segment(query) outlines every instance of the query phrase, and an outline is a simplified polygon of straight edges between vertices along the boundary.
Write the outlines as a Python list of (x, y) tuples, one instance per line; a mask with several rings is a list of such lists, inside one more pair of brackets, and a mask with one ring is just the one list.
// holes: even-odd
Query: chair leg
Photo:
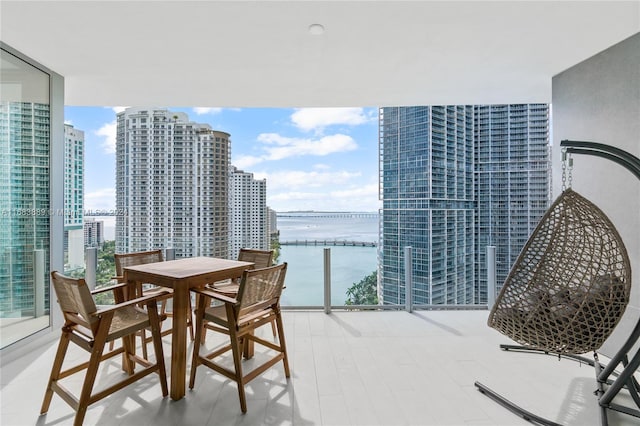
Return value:
[[(195, 341), (194, 335), (193, 316), (193, 310), (192, 305), (191, 298), (189, 298), (188, 303), (188, 311), (189, 313), (187, 319), (187, 326), (189, 330), (190, 341)], [(172, 316), (172, 313), (166, 313), (166, 306), (168, 300), (164, 299), (161, 304), (161, 315)]]
[(123, 369), (127, 374), (132, 375), (135, 369), (135, 363), (130, 356), (135, 354), (135, 336), (129, 335), (127, 336), (123, 336), (122, 339), (123, 348), (124, 350), (122, 355), (123, 359)]
[(63, 331), (60, 340), (50, 375), (40, 413), (45, 414), (48, 410), (52, 399), (53, 393), (52, 384), (59, 379), (60, 373), (69, 343), (69, 333)]
[(87, 410), (91, 400), (91, 395), (104, 349), (106, 342), (106, 338), (111, 320), (107, 320), (102, 322), (101, 326), (96, 335), (89, 362), (85, 375), (84, 381), (78, 402), (78, 406), (74, 422), (74, 426), (82, 426)]
[(243, 344), (242, 340), (237, 337), (235, 330), (231, 327), (230, 331), (230, 335), (235, 371), (235, 379), (237, 383), (238, 390), (241, 409), (242, 413), (246, 413), (247, 407), (242, 368)]
[(271, 324), (272, 333), (273, 337), (276, 337), (277, 335), (276, 325), (274, 321), (272, 321)]
[(290, 371), (287, 352), (283, 326), (282, 321), (281, 311), (278, 309), (276, 313), (276, 323), (278, 331), (278, 338), (280, 347), (283, 354), (283, 362), (285, 373), (285, 377), (290, 378)]
[[(152, 339), (160, 381), (163, 397), (168, 396), (168, 389), (166, 377), (166, 369), (164, 359), (164, 353), (162, 347), (162, 339), (158, 312), (155, 301), (149, 303), (148, 309), (151, 327)], [(144, 347), (146, 345), (146, 340), (143, 340)]]
[(188, 312), (187, 325), (189, 330), (190, 338), (192, 342), (195, 340), (194, 336), (193, 315), (193, 310), (191, 298), (190, 294), (188, 301)]
[(199, 355), (200, 345), (205, 343), (203, 341), (206, 334), (206, 327), (204, 327), (204, 312), (205, 306), (204, 302), (205, 296), (199, 295), (199, 299), (196, 305), (195, 318), (196, 319), (195, 328), (196, 329), (193, 350), (190, 374), (189, 389), (194, 389), (196, 372), (199, 363)]
[(142, 354), (144, 359), (148, 359), (147, 342), (146, 330), (145, 329), (141, 329), (139, 333), (140, 333), (142, 344)]

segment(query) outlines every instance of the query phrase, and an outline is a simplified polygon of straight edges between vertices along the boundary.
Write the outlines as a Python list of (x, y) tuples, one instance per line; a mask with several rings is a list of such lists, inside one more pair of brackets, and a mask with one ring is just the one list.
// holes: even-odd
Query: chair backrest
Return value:
[(256, 311), (264, 309), (277, 303), (280, 297), (284, 284), (287, 266), (286, 262), (281, 264), (264, 268), (249, 270), (244, 270), (238, 291), (236, 308), (238, 317)]
[(124, 253), (118, 253), (114, 254), (115, 259), (116, 275), (122, 277), (124, 273), (124, 268), (128, 267), (150, 263), (161, 262), (163, 261), (163, 255), (161, 250), (153, 250), (151, 251)]
[(238, 261), (254, 262), (254, 269), (259, 269), (269, 267), (273, 265), (273, 260), (274, 250), (262, 250), (245, 248), (241, 248), (238, 254)]
[(98, 310), (91, 294), (91, 292), (84, 279), (80, 278), (77, 279), (65, 276), (54, 270), (51, 275), (54, 288), (58, 301), (66, 321), (81, 325), (93, 331), (92, 324), (98, 321), (90, 315), (94, 313)]

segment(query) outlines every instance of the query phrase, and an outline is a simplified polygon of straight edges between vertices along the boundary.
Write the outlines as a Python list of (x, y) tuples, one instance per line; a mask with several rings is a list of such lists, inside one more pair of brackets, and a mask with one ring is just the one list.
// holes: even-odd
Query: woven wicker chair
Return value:
[[(241, 261), (252, 262), (254, 263), (253, 269), (258, 269), (272, 266), (274, 251), (272, 250), (264, 250), (245, 248), (241, 248), (239, 251), (237, 260)], [(207, 287), (212, 290), (232, 298), (236, 297), (238, 291), (240, 280), (238, 280), (213, 283)], [(271, 325), (273, 337), (276, 337), (276, 326), (273, 321)], [(203, 337), (202, 342), (204, 343), (206, 337), (206, 333)]]
[(631, 282), (631, 271), (629, 258), (622, 239), (608, 217), (595, 205), (571, 189), (566, 189), (542, 218), (512, 268), (497, 298), (488, 320), (489, 325), (524, 346), (560, 354), (580, 354), (597, 350), (609, 336), (618, 323), (629, 301)]
[[(240, 261), (253, 262), (254, 264), (253, 269), (259, 269), (272, 266), (274, 251), (272, 250), (262, 250), (245, 248), (241, 248), (239, 251), (237, 260)], [(208, 287), (213, 290), (234, 298), (238, 291), (239, 285), (239, 280), (234, 281), (225, 281), (211, 284)]]
[[(64, 323), (60, 340), (41, 409), (41, 414), (48, 412), (54, 391), (76, 411), (74, 425), (81, 425), (89, 405), (100, 400), (118, 390), (154, 372), (159, 375), (163, 396), (167, 396), (168, 392), (156, 299), (163, 295), (160, 293), (123, 302), (125, 285), (118, 285), (94, 291), (93, 294), (106, 291), (114, 291), (117, 304), (100, 309), (96, 307), (92, 294), (84, 279), (75, 279), (64, 276), (55, 271), (51, 273), (54, 289), (64, 316)], [(92, 392), (100, 363), (105, 360), (124, 353), (123, 367), (129, 374), (122, 380), (96, 393)], [(151, 328), (155, 352), (156, 362), (152, 363), (133, 354), (133, 337), (136, 332), (146, 328)], [(90, 361), (62, 370), (68, 346), (71, 341), (91, 353)], [(83, 370), (87, 369), (79, 398), (70, 393), (59, 381)], [(105, 344), (119, 338), (123, 338), (123, 345), (115, 350), (104, 353)], [(134, 373), (135, 364), (140, 364), (144, 369)], [(147, 309), (141, 309), (138, 305), (145, 305)]]
[[(124, 283), (124, 268), (139, 265), (163, 261), (163, 255), (161, 250), (151, 250), (151, 251), (124, 253), (114, 253), (116, 272), (115, 280), (120, 283)], [(160, 291), (165, 295), (160, 298), (161, 304), (160, 308), (161, 322), (166, 318), (172, 316), (171, 312), (167, 310), (167, 303), (172, 298), (171, 289), (164, 288), (150, 285), (143, 285), (138, 282), (137, 295), (152, 295)], [(147, 349), (146, 344), (151, 340), (146, 335), (145, 330), (141, 331), (143, 357), (147, 358)], [(187, 323), (190, 333), (191, 340), (194, 340), (192, 321), (189, 316)], [(171, 333), (171, 328), (161, 332), (163, 336), (167, 335)]]
[[(243, 413), (247, 411), (244, 385), (278, 362), (282, 360), (286, 378), (291, 377), (289, 368), (279, 300), (283, 287), (287, 264), (283, 264), (261, 269), (246, 270), (243, 274), (236, 298), (231, 298), (208, 289), (194, 289), (198, 296), (196, 312), (196, 336), (191, 367), (189, 388), (194, 389), (197, 368), (201, 363), (228, 378), (237, 382), (241, 409)], [(247, 373), (243, 373), (242, 360), (243, 350), (248, 341), (259, 344), (276, 353)], [(200, 354), (200, 340), (207, 329), (229, 335), (230, 343), (207, 354)], [(278, 345), (255, 336), (254, 332), (257, 328), (272, 321), (276, 322), (278, 334)], [(222, 364), (214, 362), (218, 357), (232, 350), (234, 369), (230, 370)], [(224, 304), (210, 307), (210, 297)], [(205, 321), (211, 326), (205, 329)]]

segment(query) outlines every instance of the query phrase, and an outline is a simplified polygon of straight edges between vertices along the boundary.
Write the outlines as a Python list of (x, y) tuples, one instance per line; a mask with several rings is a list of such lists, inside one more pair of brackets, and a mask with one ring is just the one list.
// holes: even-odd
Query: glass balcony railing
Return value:
[[(378, 297), (380, 291), (377, 272), (378, 268), (378, 249), (374, 244), (343, 241), (310, 241), (286, 242), (281, 246), (276, 260), (278, 263), (287, 262), (288, 268), (281, 303), (284, 309), (351, 309), (355, 310), (370, 309), (398, 310), (429, 309), (487, 309), (487, 304), (448, 303), (429, 304), (417, 303), (413, 300), (425, 300), (425, 297), (412, 297), (426, 292), (422, 285), (413, 285), (413, 266), (409, 265), (399, 266), (402, 273), (401, 283), (397, 284), (399, 297), (392, 301), (388, 300), (382, 305)], [(115, 269), (113, 259), (114, 243), (108, 241), (102, 249), (88, 249), (86, 256), (88, 268), (78, 268), (66, 270), (66, 274), (85, 277), (89, 284), (98, 287), (114, 283)], [(182, 245), (175, 238), (171, 246), (158, 243), (155, 248), (165, 248), (165, 259), (185, 257), (177, 254), (194, 249), (199, 245), (197, 241), (191, 240)], [(447, 296), (442, 295), (433, 300), (447, 300)], [(410, 251), (406, 256), (413, 259), (413, 255)], [(100, 303), (110, 303), (105, 300)], [(201, 255), (194, 251), (194, 255)]]

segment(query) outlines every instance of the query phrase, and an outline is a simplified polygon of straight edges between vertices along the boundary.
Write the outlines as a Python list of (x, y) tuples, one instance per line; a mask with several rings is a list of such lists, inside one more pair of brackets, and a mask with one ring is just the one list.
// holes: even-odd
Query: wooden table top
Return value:
[(255, 265), (251, 262), (248, 262), (207, 257), (194, 257), (190, 258), (185, 258), (168, 261), (151, 263), (140, 265), (125, 267), (124, 271), (129, 273), (134, 272), (134, 275), (153, 275), (176, 280), (195, 278), (199, 276), (232, 269), (247, 269)]

